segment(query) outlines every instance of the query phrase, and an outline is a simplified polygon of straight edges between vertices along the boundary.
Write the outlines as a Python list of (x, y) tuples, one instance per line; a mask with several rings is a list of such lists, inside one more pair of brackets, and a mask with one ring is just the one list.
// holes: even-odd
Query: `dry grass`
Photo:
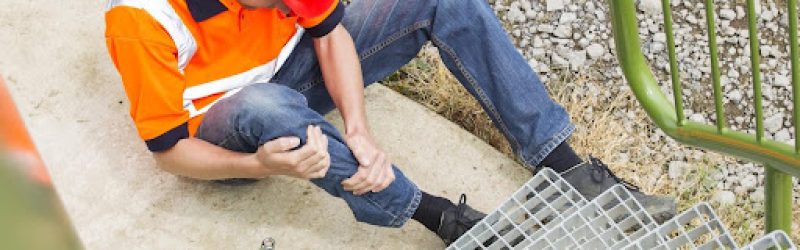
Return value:
[[(666, 163), (675, 158), (672, 149), (664, 147), (664, 139), (654, 141), (652, 137), (659, 135), (637, 103), (630, 91), (619, 90), (610, 101), (604, 96), (585, 89), (605, 91), (588, 72), (583, 75), (551, 74), (547, 87), (554, 99), (568, 110), (577, 128), (569, 143), (582, 155), (592, 154), (608, 163), (620, 176), (638, 185), (646, 192), (673, 196), (678, 198), (680, 211), (700, 202), (709, 201), (716, 190), (716, 183), (709, 176), (719, 165), (732, 160), (713, 153), (704, 153), (700, 159), (686, 158), (690, 166), (680, 179), (670, 180), (666, 174)], [(477, 102), (457, 81), (440, 61), (434, 49), (427, 48), (420, 56), (387, 80), (386, 85), (408, 97), (417, 101), (474, 134), (510, 157), (514, 157), (506, 140), (496, 128)], [(748, 243), (763, 233), (763, 206), (751, 202), (748, 197), (738, 197), (735, 204), (726, 206), (712, 205), (728, 227), (739, 244)], [(800, 225), (800, 205), (795, 204), (794, 226)], [(800, 230), (794, 229), (793, 239), (800, 243)], [(620, 113), (625, 114), (627, 119), (620, 119)]]

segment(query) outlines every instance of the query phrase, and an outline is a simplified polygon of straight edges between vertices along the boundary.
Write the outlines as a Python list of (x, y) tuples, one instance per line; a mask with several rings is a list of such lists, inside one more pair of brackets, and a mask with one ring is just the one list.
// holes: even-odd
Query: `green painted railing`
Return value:
[[(761, 163), (766, 167), (765, 191), (766, 195), (766, 225), (767, 231), (779, 229), (791, 233), (792, 183), (791, 175), (800, 176), (800, 140), (795, 139), (795, 146), (765, 138), (761, 88), (761, 77), (759, 69), (759, 46), (755, 0), (747, 0), (747, 20), (749, 24), (751, 65), (753, 69), (752, 80), (756, 118), (756, 134), (750, 134), (732, 130), (726, 127), (726, 122), (722, 101), (722, 92), (716, 39), (715, 10), (712, 0), (705, 0), (710, 57), (712, 69), (711, 73), (715, 104), (716, 124), (712, 125), (693, 122), (686, 119), (684, 113), (681, 82), (672, 26), (672, 18), (669, 0), (662, 0), (664, 27), (667, 37), (667, 45), (674, 102), (671, 102), (661, 90), (641, 51), (636, 5), (636, 0), (609, 0), (611, 8), (611, 18), (618, 60), (627, 81), (635, 95), (651, 119), (669, 136), (682, 143), (708, 149)], [(787, 0), (788, 4), (791, 56), (793, 101), (793, 122), (795, 129), (795, 138), (800, 134), (800, 75), (800, 60), (798, 56), (797, 15), (797, 0)]]

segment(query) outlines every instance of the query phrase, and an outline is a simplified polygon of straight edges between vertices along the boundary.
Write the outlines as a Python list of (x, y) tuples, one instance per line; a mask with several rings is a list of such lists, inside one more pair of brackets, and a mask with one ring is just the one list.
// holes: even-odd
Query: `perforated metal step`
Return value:
[[(669, 220), (661, 225), (657, 225), (653, 219), (624, 186), (616, 185), (589, 202), (554, 171), (545, 168), (528, 181), (497, 209), (490, 214), (451, 245), (448, 249), (738, 249), (737, 245), (724, 225), (708, 203), (700, 203)], [(779, 247), (785, 249), (797, 249), (788, 236), (783, 232), (777, 231), (766, 235), (741, 249), (756, 250), (764, 250)]]

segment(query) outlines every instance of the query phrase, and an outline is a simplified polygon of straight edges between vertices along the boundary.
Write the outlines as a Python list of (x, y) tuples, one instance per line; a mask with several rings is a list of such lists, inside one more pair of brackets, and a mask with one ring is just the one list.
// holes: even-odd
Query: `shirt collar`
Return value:
[(228, 10), (238, 11), (241, 7), (236, 0), (186, 0), (186, 4), (193, 19), (198, 23), (204, 21), (221, 13)]

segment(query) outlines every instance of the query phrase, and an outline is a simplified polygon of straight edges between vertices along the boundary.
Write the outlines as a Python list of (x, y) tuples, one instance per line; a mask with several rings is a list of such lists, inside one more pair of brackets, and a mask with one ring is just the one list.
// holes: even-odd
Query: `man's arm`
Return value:
[(268, 169), (260, 167), (259, 163), (254, 154), (236, 152), (225, 149), (196, 138), (186, 138), (181, 140), (171, 148), (162, 152), (156, 152), (153, 154), (159, 167), (166, 171), (177, 175), (206, 180), (236, 178), (262, 178), (269, 175)]
[(330, 95), (337, 107), (341, 111), (345, 124), (345, 134), (368, 132), (364, 103), (364, 86), (360, 62), (359, 62), (354, 43), (348, 31), (340, 24), (327, 35), (314, 40), (314, 45), (325, 83)]
[(353, 191), (357, 196), (370, 191), (378, 192), (389, 186), (396, 179), (391, 165), (391, 161), (383, 150), (379, 147), (370, 134), (366, 119), (364, 103), (364, 86), (360, 64), (353, 40), (349, 32), (339, 23), (331, 32), (324, 36), (314, 39), (314, 45), (326, 87), (335, 104), (342, 114), (345, 125), (345, 138), (348, 145), (359, 162), (361, 166), (356, 174), (342, 183), (347, 191)]
[(327, 152), (327, 138), (318, 126), (309, 126), (307, 130), (308, 139), (306, 144), (299, 149), (293, 150), (301, 143), (298, 137), (284, 137), (275, 139), (266, 143), (260, 147), (256, 153), (244, 153), (232, 151), (226, 149), (196, 138), (187, 138), (179, 140), (177, 144), (164, 152), (155, 152), (154, 156), (160, 168), (170, 173), (191, 178), (209, 180), (235, 178), (254, 178), (258, 179), (273, 175), (284, 175), (307, 179), (324, 177), (330, 165), (330, 158)]

